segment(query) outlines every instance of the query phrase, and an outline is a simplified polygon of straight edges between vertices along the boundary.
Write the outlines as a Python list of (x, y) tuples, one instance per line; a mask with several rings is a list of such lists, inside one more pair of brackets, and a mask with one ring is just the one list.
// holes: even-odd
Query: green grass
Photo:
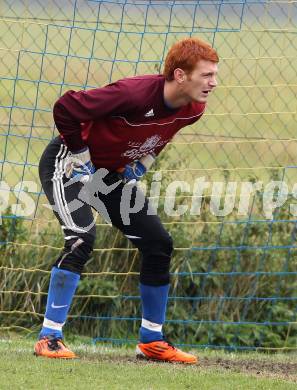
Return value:
[[(103, 345), (93, 346), (89, 340), (71, 342), (72, 347), (81, 358), (71, 361), (44, 359), (33, 356), (32, 351), (34, 340), (13, 337), (0, 339), (0, 353), (2, 357), (0, 361), (0, 371), (1, 389), (55, 389), (62, 388), (83, 389), (145, 389), (149, 390), (160, 389), (201, 389), (206, 390), (255, 389), (288, 390), (296, 388), (297, 375), (293, 375), (285, 366), (290, 367), (297, 362), (297, 355), (268, 355), (253, 353), (239, 354), (209, 351), (200, 352), (196, 350), (194, 353), (199, 353), (201, 361), (200, 365), (188, 366), (173, 364), (137, 361), (131, 348), (114, 347)], [(284, 366), (284, 373), (279, 372), (275, 367)]]
[[(145, 18), (144, 8), (129, 7), (129, 12), (122, 18), (121, 7), (103, 5), (100, 11), (100, 29), (95, 33), (90, 30), (65, 28), (72, 24), (73, 12), (67, 5), (55, 4), (48, 8), (26, 6), (21, 2), (12, 9), (5, 7), (0, 11), (0, 26), (3, 30), (0, 40), (0, 61), (2, 65), (0, 73), (0, 90), (4, 91), (1, 103), (5, 106), (14, 106), (13, 110), (2, 108), (0, 114), (3, 127), (0, 133), (5, 134), (9, 128), (10, 133), (27, 136), (32, 132), (33, 137), (51, 138), (53, 122), (51, 111), (54, 103), (63, 92), (70, 89), (80, 89), (86, 86), (101, 86), (126, 76), (145, 73), (155, 73), (164, 50), (165, 38), (157, 33), (167, 31), (168, 16), (164, 9), (151, 9), (148, 15), (146, 34), (140, 35)], [(168, 162), (162, 169), (170, 169), (171, 163), (183, 156), (179, 174), (184, 176), (189, 168), (193, 169), (222, 167), (227, 168), (240, 168), (236, 175), (245, 179), (252, 174), (266, 180), (269, 176), (265, 170), (253, 172), (241, 169), (259, 166), (279, 166), (296, 165), (296, 142), (228, 143), (196, 144), (197, 142), (223, 140), (233, 137), (295, 138), (295, 103), (296, 87), (293, 83), (296, 78), (296, 60), (297, 48), (293, 44), (295, 37), (294, 32), (278, 32), (263, 30), (270, 14), (268, 5), (264, 20), (259, 19), (260, 26), (254, 24), (253, 16), (248, 13), (244, 18), (241, 32), (216, 32), (214, 44), (221, 58), (218, 77), (219, 85), (209, 100), (207, 112), (200, 122), (181, 131), (175, 139), (182, 142), (196, 142), (195, 144), (177, 145), (167, 148)], [(0, 159), (13, 162), (37, 164), (47, 141), (38, 139), (25, 139), (10, 135), (7, 144), (3, 141), (0, 147)], [(75, 26), (95, 28), (97, 5), (90, 4), (80, 4), (76, 13)], [(188, 34), (192, 14), (186, 6), (179, 9), (179, 18), (173, 13), (172, 25)], [(15, 185), (23, 178), (22, 168), (12, 164), (9, 172), (4, 172), (3, 179)], [(221, 24), (231, 27), (239, 19), (231, 13), (228, 18), (222, 17)], [(212, 43), (214, 36), (210, 33), (200, 32), (197, 36)], [(214, 20), (209, 10), (202, 25), (213, 26)], [(181, 37), (171, 32), (167, 41), (168, 46)], [(270, 29), (279, 28), (273, 17), (269, 22)], [(288, 20), (288, 29), (295, 32), (295, 25)], [(131, 33), (116, 34), (121, 28), (120, 22), (124, 22), (121, 29)], [(28, 20), (23, 23), (16, 20), (20, 15)], [(185, 137), (186, 133), (197, 134), (191, 138)], [(203, 6), (196, 16), (203, 14)], [(204, 174), (200, 170), (195, 176)], [(207, 174), (217, 175), (215, 171)]]

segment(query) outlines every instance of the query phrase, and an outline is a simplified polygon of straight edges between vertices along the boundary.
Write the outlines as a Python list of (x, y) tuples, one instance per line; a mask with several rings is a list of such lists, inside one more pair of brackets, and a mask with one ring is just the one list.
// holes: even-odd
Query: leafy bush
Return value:
[[(190, 224), (175, 223), (166, 225), (175, 240), (176, 247), (171, 264), (172, 280), (165, 331), (176, 341), (182, 343), (218, 346), (274, 348), (281, 347), (296, 347), (296, 294), (297, 288), (296, 275), (288, 272), (296, 270), (295, 249), (289, 247), (295, 243), (296, 222), (280, 222), (291, 219), (285, 207), (276, 211), (274, 221), (253, 222), (261, 217), (262, 194), (258, 192), (254, 198), (251, 214), (245, 222), (236, 224), (236, 212), (227, 220), (209, 215), (210, 196), (204, 196), (199, 221), (215, 222), (197, 224), (189, 214), (181, 220)], [(105, 338), (136, 339), (141, 313), (138, 288), (139, 256), (126, 238), (107, 225), (102, 224), (99, 229), (93, 257), (87, 265), (73, 302), (67, 327), (71, 332)], [(0, 232), (1, 238), (1, 279), (1, 326), (20, 326), (36, 331), (39, 327), (45, 307), (50, 268), (63, 244), (63, 236), (57, 233), (57, 223), (49, 224), (41, 230), (34, 231), (31, 223), (15, 218), (4, 218)], [(164, 212), (164, 196), (160, 202), (160, 217), (166, 222), (179, 222), (174, 219), (168, 219)], [(181, 193), (179, 202), (188, 201)], [(166, 185), (166, 179), (162, 186), (163, 196)]]

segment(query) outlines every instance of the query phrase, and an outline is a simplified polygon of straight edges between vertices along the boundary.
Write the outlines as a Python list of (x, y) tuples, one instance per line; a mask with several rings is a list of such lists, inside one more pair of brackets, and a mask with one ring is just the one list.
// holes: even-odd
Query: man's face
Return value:
[(208, 96), (213, 89), (217, 86), (217, 82), (216, 78), (218, 70), (218, 66), (217, 63), (205, 60), (200, 60), (197, 64), (194, 70), (189, 74), (185, 74), (184, 81), (180, 84), (182, 91), (189, 102), (192, 101), (203, 103), (207, 101)]

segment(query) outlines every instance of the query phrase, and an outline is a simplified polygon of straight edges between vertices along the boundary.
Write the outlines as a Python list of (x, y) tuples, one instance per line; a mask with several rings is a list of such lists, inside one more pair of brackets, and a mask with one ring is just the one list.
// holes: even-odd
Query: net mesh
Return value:
[[(296, 204), (296, 136), (297, 2), (293, 1), (91, 1), (74, 1), (2, 0), (0, 6), (0, 118), (1, 208), (0, 253), (0, 321), (2, 329), (23, 329), (35, 333), (39, 328), (45, 307), (50, 267), (63, 245), (63, 237), (49, 209), (38, 178), (38, 162), (45, 146), (56, 134), (52, 117), (53, 104), (64, 91), (94, 88), (126, 76), (160, 72), (168, 48), (178, 39), (189, 36), (199, 37), (214, 46), (220, 55), (219, 86), (209, 99), (208, 110), (199, 122), (182, 130), (168, 146), (147, 179), (148, 186), (158, 172), (162, 174), (159, 213), (174, 239), (175, 247), (171, 268), (172, 279), (166, 329), (179, 344), (198, 347), (245, 349), (296, 349)], [(67, 327), (100, 340), (134, 342), (138, 331), (140, 316), (140, 301), (138, 289), (139, 258), (137, 252), (121, 234), (96, 216), (98, 236), (93, 258), (87, 266), (73, 303)], [(277, 205), (269, 216), (263, 207), (264, 198), (263, 191), (272, 181), (288, 187), (287, 202)], [(180, 217), (166, 214), (167, 184), (178, 179), (189, 184), (190, 191), (180, 191), (175, 198), (175, 206), (186, 205), (189, 209)], [(198, 177), (212, 184), (201, 198), (201, 211), (194, 216), (189, 212), (194, 200), (193, 186)], [(241, 183), (263, 183), (262, 189), (253, 192), (245, 215), (238, 215), (240, 195), (246, 196)], [(214, 195), (218, 195), (219, 187), (212, 188), (215, 182), (224, 183), (219, 210), (231, 210), (214, 216)], [(234, 181), (237, 185), (235, 196), (230, 189)]]

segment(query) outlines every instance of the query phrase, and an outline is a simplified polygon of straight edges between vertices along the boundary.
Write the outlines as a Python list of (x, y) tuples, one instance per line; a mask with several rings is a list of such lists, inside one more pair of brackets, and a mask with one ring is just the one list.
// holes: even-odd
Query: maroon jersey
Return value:
[(180, 129), (197, 121), (202, 115), (205, 109), (205, 103), (191, 103), (177, 109), (170, 108), (165, 104), (163, 95), (165, 79), (163, 75), (146, 75), (126, 78), (101, 88), (85, 91), (68, 91), (57, 101), (54, 107), (54, 119), (57, 127), (65, 143), (71, 151), (75, 152), (87, 146), (89, 147), (92, 161), (97, 168), (103, 167), (112, 170), (119, 168), (150, 153), (158, 155), (164, 147)]

